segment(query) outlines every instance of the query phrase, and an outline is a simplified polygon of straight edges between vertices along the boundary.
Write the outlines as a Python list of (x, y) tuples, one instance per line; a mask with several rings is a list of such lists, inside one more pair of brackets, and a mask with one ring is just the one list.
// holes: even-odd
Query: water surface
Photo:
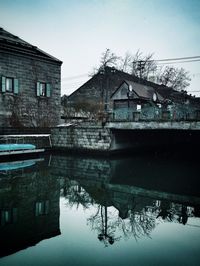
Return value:
[(189, 265), (200, 265), (200, 217), (199, 172), (198, 160), (193, 156), (165, 153), (166, 154), (133, 155), (125, 157), (103, 158), (94, 158), (90, 157), (50, 155), (28, 161), (0, 164), (0, 212), (1, 216), (0, 233), (0, 265), (10, 266), (15, 265), (42, 265), (79, 265), (127, 265)]

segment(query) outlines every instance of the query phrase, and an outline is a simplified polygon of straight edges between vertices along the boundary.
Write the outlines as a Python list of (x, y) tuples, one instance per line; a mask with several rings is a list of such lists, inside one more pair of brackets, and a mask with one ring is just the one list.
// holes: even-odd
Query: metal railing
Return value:
[(148, 121), (146, 122), (155, 121), (200, 121), (200, 112), (182, 113), (178, 113), (168, 111), (156, 112), (152, 112), (151, 114), (143, 112), (136, 111), (132, 111), (130, 112), (111, 112), (107, 115), (106, 120), (109, 122), (137, 122)]
[(50, 134), (51, 132), (51, 128), (45, 128), (29, 127), (31, 128), (27, 127), (0, 127), (0, 135), (9, 135), (26, 134)]

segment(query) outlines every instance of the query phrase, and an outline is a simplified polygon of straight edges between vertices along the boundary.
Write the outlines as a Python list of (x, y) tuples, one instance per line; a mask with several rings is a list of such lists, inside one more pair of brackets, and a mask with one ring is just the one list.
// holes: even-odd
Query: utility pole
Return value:
[(141, 60), (139, 61), (137, 61), (137, 70), (139, 71), (139, 75), (140, 81), (142, 78), (142, 74), (144, 70), (145, 66), (145, 64), (146, 62)]
[(103, 78), (102, 80), (104, 81), (103, 92), (102, 92), (104, 104), (104, 111), (107, 112), (108, 112), (108, 108), (110, 95), (110, 76), (114, 74), (116, 70), (113, 66), (112, 68), (110, 67), (105, 67), (101, 70), (100, 74), (104, 77)]

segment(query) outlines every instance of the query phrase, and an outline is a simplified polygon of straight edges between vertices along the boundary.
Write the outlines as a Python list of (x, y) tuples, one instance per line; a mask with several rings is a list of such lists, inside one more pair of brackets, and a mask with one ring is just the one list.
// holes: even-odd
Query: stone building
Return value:
[(59, 123), (60, 111), (61, 77), (61, 61), (46, 53), (35, 46), (30, 44), (0, 27), (0, 126), (29, 126), (27, 127), (53, 126)]

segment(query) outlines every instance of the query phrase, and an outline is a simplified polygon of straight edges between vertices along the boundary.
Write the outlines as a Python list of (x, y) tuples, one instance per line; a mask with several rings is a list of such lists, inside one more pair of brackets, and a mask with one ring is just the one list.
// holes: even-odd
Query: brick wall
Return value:
[[(19, 120), (18, 123), (24, 126), (53, 126), (59, 123), (60, 113), (60, 88), (61, 64), (55, 62), (42, 59), (38, 59), (30, 56), (26, 56), (11, 52), (0, 51), (0, 126), (10, 126), (12, 115)], [(2, 76), (18, 79), (19, 85), (19, 93), (16, 94), (8, 92), (2, 93)], [(51, 84), (51, 97), (40, 97), (36, 96), (36, 85), (37, 81)]]

